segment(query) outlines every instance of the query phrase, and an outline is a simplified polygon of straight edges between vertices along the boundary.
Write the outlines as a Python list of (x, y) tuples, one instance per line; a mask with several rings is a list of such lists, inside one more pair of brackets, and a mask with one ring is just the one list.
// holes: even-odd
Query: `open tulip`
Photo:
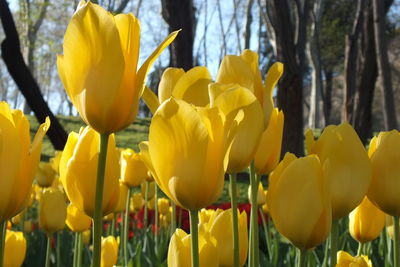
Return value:
[(62, 230), (65, 226), (65, 222), (67, 215), (67, 205), (64, 198), (63, 192), (56, 189), (51, 188), (49, 189), (45, 189), (40, 200), (39, 223), (41, 229), (48, 234), (54, 233), (54, 232)]
[(107, 236), (109, 237), (102, 238), (102, 242), (101, 243), (102, 247), (101, 254), (101, 267), (110, 267), (114, 266), (117, 262), (118, 256), (118, 251), (119, 243), (117, 239), (113, 236)]
[(371, 203), (366, 196), (359, 206), (350, 213), (349, 218), (349, 231), (352, 237), (359, 242), (363, 243), (371, 241), (377, 238), (380, 234), (385, 225), (385, 221), (386, 215), (372, 203)]
[(83, 211), (79, 210), (73, 203), (70, 203), (67, 208), (67, 213), (66, 224), (71, 231), (76, 232), (82, 232), (86, 230), (91, 229), (90, 228), (92, 221), (90, 217), (86, 215)]
[(53, 165), (49, 162), (40, 162), (36, 176), (36, 180), (40, 187), (49, 187), (51, 186), (56, 175), (56, 173), (52, 166)]
[(330, 191), (332, 208), (332, 218), (339, 219), (347, 215), (360, 204), (367, 192), (371, 181), (371, 164), (366, 151), (357, 134), (350, 124), (343, 122), (340, 126), (331, 125), (326, 127), (317, 141), (315, 141), (311, 130), (306, 131), (306, 141), (307, 149), (309, 154), (317, 154), (320, 159), (324, 174), (328, 181)]
[[(70, 133), (60, 161), (60, 178), (66, 193), (71, 202), (79, 209), (85, 212), (89, 216), (93, 218), (95, 203), (95, 193), (99, 152), (100, 135), (90, 127), (86, 127), (78, 134), (74, 132)], [(107, 215), (113, 211), (118, 201), (119, 189), (119, 184), (118, 180), (120, 176), (119, 154), (115, 144), (114, 135), (110, 135), (109, 138), (107, 153), (107, 160), (105, 169), (105, 173), (103, 197), (103, 215)]]
[(400, 167), (399, 163), (400, 155), (400, 133), (396, 130), (391, 130), (393, 131), (379, 133), (378, 137), (374, 137), (371, 141), (369, 149), (369, 154), (371, 155), (372, 173), (372, 179), (368, 194), (368, 198), (379, 208), (386, 213), (392, 216), (400, 216)]
[(271, 174), (269, 178), (269, 188), (267, 196), (267, 204), (269, 208), (269, 212), (278, 231), (292, 242), (297, 247), (303, 250), (311, 249), (325, 240), (330, 232), (331, 226), (331, 209), (329, 191), (328, 185), (323, 173), (318, 157), (314, 156), (310, 156), (299, 158), (290, 153), (286, 153), (285, 157)]
[(372, 263), (367, 256), (364, 255), (360, 256), (353, 257), (348, 253), (344, 251), (338, 251), (337, 256), (337, 263), (336, 267), (372, 267)]
[(146, 179), (149, 175), (148, 174), (148, 170), (141, 158), (140, 155), (131, 149), (127, 148), (129, 149), (124, 149), (121, 153), (121, 179), (127, 186), (132, 187), (138, 186), (142, 184)]
[(222, 192), (226, 167), (226, 160), (229, 149), (230, 134), (234, 132), (233, 128), (237, 120), (227, 124), (223, 113), (217, 108), (197, 108), (179, 99), (170, 98), (162, 104), (154, 115), (149, 130), (149, 144), (142, 142), (140, 146), (141, 152), (159, 187), (167, 196), (182, 207), (191, 210), (196, 211), (209, 205), (216, 201)]
[(26, 240), (23, 233), (21, 232), (16, 232), (7, 230), (6, 233), (4, 253), (4, 262), (3, 262), (5, 267), (17, 267), (21, 266), (25, 258), (27, 245)]
[[(191, 240), (191, 235), (180, 229), (177, 229), (171, 238), (168, 250), (168, 258), (167, 256), (168, 267), (186, 267), (191, 266), (191, 256), (190, 252), (191, 246), (190, 238)], [(217, 241), (206, 231), (199, 231), (199, 267), (216, 267), (220, 266), (216, 257), (218, 252), (217, 247)]]
[(140, 95), (144, 87), (146, 75), (155, 60), (166, 47), (175, 39), (177, 32), (171, 33), (149, 57), (137, 71), (139, 55), (140, 31), (140, 24), (138, 19), (131, 14), (119, 14), (114, 16), (101, 7), (90, 2), (81, 1), (68, 26), (65, 34), (63, 47), (64, 55), (58, 55), (57, 62), (60, 77), (71, 100), (85, 122), (100, 133), (112, 133), (125, 128), (133, 122), (137, 114)]
[(30, 143), (30, 128), (28, 120), (20, 110), (12, 110), (6, 102), (0, 102), (0, 129), (1, 133), (0, 140), (0, 173), (0, 224), (16, 215), (26, 207), (30, 197), (33, 179), (39, 163), (42, 143), (43, 138), (50, 126), (50, 120), (46, 117), (46, 122), (40, 125), (31, 146)]
[(224, 114), (228, 119), (235, 116), (239, 110), (243, 110), (243, 118), (238, 125), (233, 140), (232, 147), (229, 154), (229, 161), (227, 169), (227, 173), (237, 173), (247, 168), (254, 157), (261, 134), (264, 128), (263, 123), (264, 118), (261, 105), (254, 95), (246, 88), (231, 84), (232, 85), (215, 84), (210, 85), (210, 107), (217, 107), (221, 109)]

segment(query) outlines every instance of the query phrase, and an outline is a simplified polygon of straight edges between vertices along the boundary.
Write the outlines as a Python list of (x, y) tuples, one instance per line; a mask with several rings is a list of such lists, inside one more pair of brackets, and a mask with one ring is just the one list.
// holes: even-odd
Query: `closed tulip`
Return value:
[(81, 1), (68, 26), (65, 34), (63, 47), (64, 55), (58, 55), (57, 60), (59, 75), (72, 102), (85, 122), (100, 133), (113, 133), (125, 128), (133, 122), (137, 114), (140, 96), (144, 87), (146, 75), (155, 60), (160, 54), (176, 37), (177, 32), (170, 34), (150, 56), (137, 71), (139, 55), (140, 31), (140, 24), (138, 19), (131, 14), (119, 14), (114, 16), (99, 6), (90, 2)]
[(281, 149), (283, 133), (284, 120), (284, 116), (283, 112), (275, 108), (272, 112), (270, 117), (268, 126), (261, 135), (261, 137), (255, 154), (254, 161), (255, 169), (258, 174), (269, 174), (277, 165), (280, 159), (281, 153)]
[(385, 225), (385, 213), (380, 210), (365, 197), (359, 206), (350, 213), (349, 218), (349, 231), (352, 237), (359, 242), (363, 243), (371, 241), (377, 238), (380, 234)]
[(39, 186), (44, 187), (49, 187), (51, 186), (56, 175), (56, 173), (53, 168), (51, 163), (47, 162), (40, 162), (36, 176), (36, 180)]
[(65, 226), (65, 222), (67, 215), (67, 205), (65, 201), (63, 193), (59, 190), (51, 188), (43, 191), (42, 198), (41, 196), (40, 202), (39, 221), (39, 225), (42, 230), (48, 234), (51, 234), (57, 231), (63, 230)]
[(262, 108), (256, 97), (246, 88), (235, 85), (212, 84), (210, 87), (210, 107), (219, 107), (227, 118), (236, 116), (238, 111), (242, 110), (243, 114), (243, 118), (238, 125), (233, 140), (232, 146), (229, 153), (229, 161), (227, 169), (227, 173), (236, 173), (242, 171), (249, 166), (254, 157), (261, 134), (264, 129), (263, 122), (264, 118)]
[(3, 222), (13, 217), (26, 207), (30, 197), (32, 183), (39, 163), (42, 143), (42, 140), (50, 125), (50, 121), (46, 117), (46, 122), (40, 125), (31, 146), (30, 143), (30, 128), (28, 120), (20, 110), (12, 110), (6, 102), (0, 102), (0, 129), (1, 133), (0, 142), (1, 143), (0, 150), (0, 178), (0, 222)]
[(25, 258), (27, 245), (26, 240), (23, 233), (21, 232), (16, 232), (7, 230), (6, 232), (4, 252), (4, 256), (3, 263), (5, 267), (17, 267), (21, 266)]
[(332, 209), (332, 218), (339, 219), (347, 215), (360, 204), (367, 192), (371, 179), (371, 163), (364, 147), (352, 126), (347, 123), (343, 123), (339, 126), (331, 125), (326, 127), (317, 141), (314, 140), (311, 130), (306, 131), (306, 139), (307, 149), (309, 154), (317, 154), (320, 159), (324, 174), (327, 178), (330, 190)]
[(113, 236), (109, 236), (105, 238), (103, 237), (102, 236), (101, 251), (101, 267), (111, 267), (115, 265), (116, 265), (118, 257), (118, 251), (119, 243), (115, 237)]
[[(263, 189), (262, 183), (260, 182), (258, 186), (257, 197), (257, 206), (262, 206), (266, 201), (266, 196)], [(250, 204), (251, 202), (251, 197), (252, 199), (251, 192), (251, 186), (249, 186), (248, 189), (248, 198)]]
[(153, 197), (152, 199), (148, 200), (147, 204), (147, 208), (150, 210), (154, 210), (155, 209), (156, 201), (155, 203), (155, 198)]
[(379, 208), (386, 213), (392, 216), (400, 216), (400, 167), (398, 163), (400, 158), (400, 133), (396, 130), (391, 130), (393, 131), (379, 133), (378, 137), (374, 137), (371, 141), (369, 149), (369, 154), (371, 155), (372, 173), (372, 179), (368, 194), (368, 198)]
[[(70, 133), (60, 161), (60, 179), (63, 184), (66, 193), (71, 202), (79, 209), (85, 212), (88, 216), (93, 217), (95, 204), (95, 194), (97, 174), (97, 170), (100, 142), (100, 135), (90, 127), (86, 127), (78, 134), (74, 132)], [(108, 144), (104, 183), (103, 199), (103, 215), (107, 215), (113, 211), (118, 201), (119, 189), (119, 184), (118, 180), (120, 176), (119, 154), (116, 148), (114, 136), (110, 135)]]
[(330, 232), (331, 224), (331, 209), (328, 184), (326, 179), (323, 174), (319, 159), (315, 156), (310, 156), (299, 158), (290, 153), (286, 153), (285, 157), (271, 174), (269, 178), (269, 188), (267, 196), (267, 203), (269, 211), (277, 230), (297, 247), (301, 249), (310, 249), (316, 246), (325, 240)]
[[(186, 267), (191, 266), (191, 254), (190, 252), (191, 246), (190, 242), (191, 236), (181, 229), (177, 229), (171, 238), (168, 250), (167, 263), (168, 261), (168, 267)], [(218, 260), (216, 256), (218, 252), (217, 247), (217, 241), (206, 231), (201, 231), (200, 229), (199, 234), (199, 267), (219, 267)]]
[(121, 153), (121, 179), (127, 186), (132, 187), (138, 186), (142, 184), (146, 179), (149, 175), (148, 174), (148, 170), (141, 158), (140, 155), (131, 149), (124, 149)]
[(163, 215), (164, 215), (168, 214), (170, 206), (169, 200), (165, 198), (159, 198), (158, 201), (158, 212)]
[[(217, 240), (218, 247), (219, 267), (229, 267), (234, 266), (233, 259), (233, 243), (232, 218), (232, 209), (228, 209), (223, 211), (219, 210), (215, 212), (208, 223), (208, 228), (212, 236)], [(244, 265), (246, 261), (248, 248), (247, 212), (243, 211), (240, 213), (238, 210), (238, 219), (239, 241), (239, 262), (240, 266)]]
[(348, 253), (344, 251), (338, 251), (337, 256), (337, 263), (336, 267), (372, 267), (372, 263), (367, 256), (364, 255), (353, 257)]
[(207, 206), (216, 201), (222, 192), (226, 167), (226, 157), (230, 142), (230, 134), (233, 134), (237, 118), (229, 125), (225, 123), (225, 115), (217, 108), (197, 108), (181, 100), (171, 98), (163, 103), (154, 115), (149, 130), (149, 140), (148, 144), (144, 142), (139, 145), (146, 164), (150, 169), (159, 187), (169, 198), (182, 207), (191, 210), (198, 210)]
[(144, 200), (141, 194), (142, 193), (134, 193), (130, 201), (130, 211), (132, 212), (136, 212), (140, 210), (143, 206), (144, 204)]
[(119, 213), (124, 211), (125, 210), (128, 193), (128, 189), (129, 190), (126, 184), (124, 184), (120, 179), (119, 184), (119, 196), (117, 204), (114, 210), (114, 213)]
[(141, 193), (143, 198), (145, 198), (146, 190), (146, 186), (148, 191), (147, 193), (149, 195), (147, 196), (149, 201), (151, 199), (155, 196), (155, 183), (153, 182), (145, 182), (141, 184)]
[(90, 217), (86, 215), (83, 211), (79, 210), (73, 203), (70, 203), (67, 208), (67, 213), (66, 224), (71, 231), (76, 232), (82, 232), (86, 230), (90, 229), (92, 221)]

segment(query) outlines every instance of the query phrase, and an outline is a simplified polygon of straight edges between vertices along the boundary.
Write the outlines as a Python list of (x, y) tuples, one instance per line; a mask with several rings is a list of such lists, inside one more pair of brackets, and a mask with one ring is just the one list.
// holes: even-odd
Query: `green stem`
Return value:
[(96, 185), (95, 204), (95, 208), (93, 220), (93, 250), (92, 267), (100, 267), (101, 255), (101, 248), (102, 226), (102, 216), (103, 218), (102, 209), (102, 201), (103, 197), (104, 181), (106, 162), (108, 144), (109, 134), (102, 133), (100, 136), (100, 151), (98, 160), (97, 175)]
[(75, 232), (74, 239), (74, 245), (73, 262), (73, 267), (77, 267), (78, 250), (78, 236), (79, 232)]
[(331, 267), (335, 267), (337, 262), (337, 253), (338, 247), (339, 229), (339, 221), (335, 219), (332, 220), (332, 225), (330, 237), (330, 249)]
[(230, 176), (230, 183), (231, 199), (232, 215), (232, 219), (233, 241), (233, 259), (234, 267), (239, 267), (239, 235), (238, 222), (237, 201), (237, 192), (236, 177), (236, 173), (228, 175)]
[[(270, 262), (272, 262), (273, 258), (272, 244), (271, 242), (270, 235), (269, 224), (268, 226), (264, 217), (264, 215), (261, 216), (264, 230), (267, 247), (268, 255)], [(260, 208), (260, 212), (262, 215), (262, 208)]]
[(56, 239), (57, 237), (56, 244), (56, 252), (57, 264), (56, 262), (57, 267), (60, 267), (61, 265), (61, 232), (57, 232)]
[(190, 224), (191, 244), (191, 260), (192, 266), (190, 267), (199, 267), (199, 259), (198, 240), (198, 212), (197, 210), (193, 211), (191, 210), (189, 211), (190, 217)]
[(78, 252), (77, 263), (77, 267), (81, 267), (82, 263), (82, 253), (83, 245), (82, 236), (82, 232), (78, 232), (78, 236), (77, 234), (78, 240), (78, 247), (77, 254)]
[(326, 240), (325, 244), (324, 253), (324, 257), (322, 265), (322, 267), (326, 267), (328, 263), (329, 246), (330, 244), (330, 237)]
[(172, 210), (171, 227), (171, 232), (170, 236), (172, 236), (175, 231), (177, 226), (176, 223), (176, 205), (172, 200), (171, 202)]
[(358, 245), (357, 256), (361, 256), (363, 253), (365, 243), (363, 243), (359, 242)]
[(145, 201), (144, 210), (143, 227), (144, 231), (146, 231), (148, 223), (148, 210), (147, 206), (148, 202), (149, 184), (149, 182), (147, 181), (145, 181)]
[(154, 183), (155, 191), (155, 203), (154, 212), (155, 216), (154, 219), (155, 229), (154, 233), (155, 237), (155, 248), (157, 252), (158, 250), (158, 227), (159, 223), (158, 206), (158, 192), (157, 183)]
[(304, 267), (306, 266), (306, 262), (307, 250), (299, 249), (298, 250), (299, 256), (298, 267)]
[(400, 236), (399, 235), (399, 216), (393, 216), (394, 230), (394, 245), (393, 249), (394, 259), (394, 267), (400, 267), (400, 256), (399, 251), (400, 249), (399, 244), (400, 246), (399, 240)]
[(253, 213), (250, 213), (250, 223), (249, 238), (248, 255), (248, 267), (253, 267), (254, 262), (253, 247), (253, 223), (252, 225), (253, 217)]
[(7, 220), (0, 222), (0, 267), (3, 267), (4, 255), (5, 242), (6, 232)]
[(51, 247), (51, 235), (48, 235), (47, 242), (46, 256), (45, 261), (45, 267), (50, 267), (50, 263)]
[(253, 266), (258, 267), (259, 267), (259, 254), (258, 221), (258, 216), (257, 195), (259, 181), (260, 177), (259, 176), (255, 174), (255, 170), (254, 163), (253, 161), (250, 166), (250, 175), (251, 197), (251, 212), (253, 216), (251, 216), (251, 222), (250, 222), (253, 228), (252, 235), (253, 235), (252, 244), (252, 256), (254, 259)]
[(116, 219), (118, 215), (119, 214), (115, 213), (111, 223), (111, 236), (115, 236)]
[(129, 187), (127, 194), (126, 206), (125, 207), (124, 219), (123, 226), (124, 224), (123, 233), (123, 251), (125, 266), (128, 266), (129, 257), (128, 252), (128, 238), (129, 218), (129, 213), (130, 201), (132, 189), (130, 188)]

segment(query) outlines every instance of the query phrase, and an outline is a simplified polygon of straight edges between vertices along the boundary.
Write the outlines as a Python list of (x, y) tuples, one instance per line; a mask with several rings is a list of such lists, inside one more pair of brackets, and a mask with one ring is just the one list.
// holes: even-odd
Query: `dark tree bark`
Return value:
[(63, 149), (67, 139), (67, 134), (57, 119), (53, 114), (44, 100), (39, 87), (28, 67), (25, 63), (20, 50), (20, 42), (13, 18), (6, 0), (0, 0), (0, 16), (2, 24), (6, 37), (1, 44), (1, 51), (3, 59), (9, 72), (40, 123), (44, 122), (46, 117), (49, 116), (51, 121), (51, 126), (47, 134), (53, 146), (57, 150), (61, 150)]
[[(385, 21), (386, 17), (383, 4), (385, 4), (380, 0), (373, 0), (374, 31), (375, 37), (375, 42), (377, 58), (378, 67), (382, 92), (382, 102), (385, 130), (390, 130), (398, 128), (393, 94), (393, 92), (391, 77), (391, 70), (388, 58), (387, 49), (387, 45), (385, 33)], [(390, 0), (386, 5), (390, 7), (394, 0)]]
[(284, 132), (282, 148), (282, 153), (291, 152), (299, 156), (304, 154), (303, 143), (303, 82), (302, 84), (305, 53), (307, 16), (309, 6), (308, 0), (305, 1), (303, 6), (299, 1), (295, 1), (297, 10), (296, 15), (296, 22), (292, 22), (290, 8), (287, 1), (277, 0), (273, 0), (273, 6), (274, 20), (273, 25), (276, 37), (277, 53), (277, 60), (283, 62), (285, 68), (283, 76), (279, 83), (279, 87), (277, 97), (278, 107), (283, 110), (285, 117)]
[(332, 84), (333, 80), (333, 72), (330, 70), (325, 70), (325, 85), (323, 97), (324, 98), (323, 103), (323, 107), (325, 126), (326, 126), (330, 124), (330, 118), (332, 106), (332, 92), (333, 88)]
[(182, 68), (186, 71), (193, 67), (193, 51), (194, 33), (196, 24), (196, 20), (194, 12), (193, 0), (161, 0), (162, 6), (162, 16), (169, 26), (169, 30), (170, 32), (181, 29), (183, 29), (169, 47), (170, 51), (170, 66)]

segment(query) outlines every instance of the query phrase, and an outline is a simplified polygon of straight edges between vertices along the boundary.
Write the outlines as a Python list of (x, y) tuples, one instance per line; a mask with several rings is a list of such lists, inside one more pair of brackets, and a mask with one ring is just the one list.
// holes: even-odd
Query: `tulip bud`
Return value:
[(286, 153), (284, 158), (270, 175), (269, 180), (269, 188), (267, 196), (267, 204), (269, 208), (269, 212), (278, 231), (292, 242), (297, 247), (301, 249), (310, 249), (318, 245), (326, 239), (330, 231), (332, 217), (328, 184), (323, 174), (318, 157), (314, 156), (310, 156), (299, 158), (290, 153)]
[[(190, 242), (191, 236), (181, 229), (177, 229), (172, 236), (169, 244), (167, 260), (168, 264), (168, 267), (186, 267), (191, 266), (191, 254), (190, 250), (191, 246)], [(217, 241), (207, 232), (199, 231), (199, 248), (199, 267), (218, 267), (219, 265), (218, 261), (215, 256), (218, 252), (217, 247)]]
[(168, 199), (164, 198), (159, 198), (158, 201), (158, 212), (163, 215), (165, 215), (169, 212), (170, 204)]
[(377, 238), (380, 234), (385, 225), (385, 219), (386, 215), (373, 204), (365, 197), (361, 204), (349, 214), (349, 231), (352, 237), (359, 242), (363, 243), (371, 241)]
[(53, 168), (51, 163), (47, 162), (40, 162), (39, 165), (38, 170), (36, 175), (36, 179), (39, 186), (44, 187), (49, 187), (51, 186), (56, 175), (56, 173)]
[(128, 187), (127, 185), (122, 182), (122, 180), (120, 180), (119, 183), (119, 196), (117, 204), (114, 210), (114, 213), (119, 213), (124, 211), (125, 210), (128, 193), (129, 188)]
[(330, 191), (333, 219), (339, 219), (347, 215), (360, 204), (367, 192), (371, 181), (371, 164), (368, 155), (355, 130), (347, 123), (343, 123), (339, 126), (331, 125), (326, 127), (317, 141), (314, 141), (313, 134), (311, 130), (306, 131), (306, 142), (308, 153), (318, 155), (323, 169), (324, 175), (327, 179)]
[(344, 251), (338, 251), (337, 254), (337, 263), (336, 267), (372, 267), (372, 263), (369, 259), (368, 256), (364, 255), (353, 257), (351, 255)]
[(51, 188), (44, 190), (42, 196), (40, 200), (39, 221), (39, 225), (42, 230), (48, 234), (51, 234), (57, 231), (63, 230), (65, 226), (65, 222), (67, 215), (67, 205), (65, 202), (63, 193), (61, 191)]
[[(100, 135), (88, 126), (78, 134), (74, 132), (70, 133), (60, 160), (60, 179), (64, 187), (66, 193), (71, 202), (79, 209), (85, 212), (88, 216), (93, 217), (95, 206), (95, 197), (98, 161), (100, 145)], [(105, 170), (102, 212), (103, 216), (113, 211), (118, 201), (119, 188), (119, 184), (118, 180), (120, 176), (119, 153), (116, 147), (114, 135), (110, 135), (108, 143), (106, 165)]]
[(130, 211), (132, 212), (136, 212), (140, 210), (143, 206), (144, 205), (144, 201), (142, 196), (141, 193), (134, 193), (130, 201)]
[(141, 158), (139, 154), (135, 153), (132, 149), (124, 149), (121, 154), (121, 178), (125, 184), (129, 187), (139, 186), (147, 179), (148, 175), (148, 170)]
[(67, 213), (66, 224), (72, 232), (81, 232), (90, 229), (92, 221), (90, 217), (86, 215), (83, 211), (79, 210), (73, 203), (70, 203), (67, 208)]
[(101, 267), (110, 267), (114, 266), (117, 262), (118, 256), (118, 251), (119, 243), (115, 237), (113, 236), (109, 236), (105, 238), (103, 237), (102, 236), (101, 249)]
[[(263, 189), (262, 183), (260, 182), (258, 187), (257, 196), (257, 206), (262, 206), (266, 201), (266, 196)], [(248, 189), (248, 198), (250, 204), (251, 202), (252, 197), (251, 192), (251, 186), (249, 186)]]
[(22, 232), (16, 232), (7, 230), (5, 239), (4, 256), (3, 262), (4, 266), (21, 266), (25, 258), (27, 245), (26, 246), (26, 241), (24, 236)]

